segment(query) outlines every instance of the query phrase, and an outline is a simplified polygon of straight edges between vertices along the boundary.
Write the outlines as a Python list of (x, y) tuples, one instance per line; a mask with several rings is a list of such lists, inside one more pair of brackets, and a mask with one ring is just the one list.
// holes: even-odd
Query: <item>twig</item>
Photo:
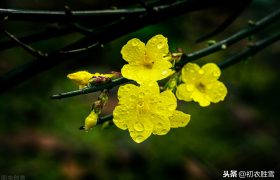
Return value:
[[(53, 38), (71, 33), (75, 32), (71, 29), (63, 27), (64, 28), (57, 28), (51, 27), (53, 28), (47, 28), (47, 29), (40, 32), (37, 32), (33, 34), (29, 35), (27, 35), (19, 37), (17, 38), (19, 39), (23, 42), (28, 43), (30, 43), (43, 40), (50, 38)], [(8, 40), (4, 41), (1, 41), (0, 44), (0, 51), (3, 50), (11, 48), (15, 46), (18, 46), (19, 44), (13, 40)]]
[(257, 22), (253, 25), (250, 25), (242, 30), (223, 40), (218, 42), (215, 44), (206, 48), (197, 51), (193, 53), (188, 54), (184, 57), (175, 65), (175, 69), (178, 70), (180, 69), (188, 62), (204, 57), (217, 51), (221, 50), (224, 45), (228, 47), (229, 46), (239, 41), (244, 38), (257, 32), (278, 21), (280, 21), (280, 9), (279, 9), (265, 17)]
[(16, 37), (12, 34), (6, 30), (3, 30), (3, 31), (6, 35), (17, 43), (24, 49), (28, 52), (35, 57), (40, 58), (44, 58), (48, 56), (48, 54), (46, 53), (44, 53), (38, 50), (36, 50), (30, 46), (26, 44), (21, 41)]
[(93, 92), (99, 91), (105, 89), (110, 89), (114, 87), (130, 81), (131, 80), (126, 79), (122, 77), (121, 78), (115, 79), (108, 83), (104, 84), (97, 85), (90, 87), (88, 87), (78, 90), (67, 92), (54, 95), (51, 96), (52, 99), (60, 99), (75, 96), (83, 94), (87, 94)]
[(223, 61), (218, 64), (220, 68), (224, 69), (246, 58), (254, 55), (260, 51), (261, 50), (265, 48), (270, 45), (271, 45), (279, 40), (280, 40), (280, 33), (278, 33), (270, 37), (265, 39), (258, 42), (253, 45), (250, 45), (248, 49), (246, 49), (235, 55), (230, 57), (227, 59)]

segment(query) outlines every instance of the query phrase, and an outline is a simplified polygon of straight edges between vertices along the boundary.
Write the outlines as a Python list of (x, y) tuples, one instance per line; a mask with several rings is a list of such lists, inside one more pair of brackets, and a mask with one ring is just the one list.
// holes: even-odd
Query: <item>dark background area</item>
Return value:
[[(179, 102), (179, 109), (192, 115), (191, 121), (187, 127), (183, 128), (173, 129), (165, 136), (152, 136), (139, 145), (133, 142), (127, 131), (123, 131), (113, 126), (105, 128), (98, 126), (88, 133), (78, 130), (83, 123), (98, 93), (57, 100), (50, 99), (51, 94), (78, 89), (76, 85), (66, 78), (67, 74), (81, 70), (87, 70), (91, 72), (107, 73), (113, 70), (118, 71), (126, 63), (121, 57), (120, 51), (123, 45), (130, 39), (136, 37), (145, 42), (154, 35), (161, 34), (168, 37), (170, 50), (175, 53), (176, 48), (182, 48), (187, 53), (206, 47), (208, 42), (194, 43), (197, 38), (212, 30), (224, 21), (231, 9), (214, 8), (176, 17), (147, 27), (117, 39), (100, 47), (73, 58), (20, 84), (0, 95), (0, 175), (24, 175), (26, 179), (170, 179), (212, 179), (217, 176), (221, 178), (224, 170), (252, 170), (275, 171), (276, 180), (279, 175), (280, 162), (279, 149), (280, 126), (278, 113), (280, 100), (279, 67), (280, 46), (278, 42), (254, 56), (224, 70), (221, 79), (228, 88), (228, 94), (225, 101), (205, 108), (201, 107), (196, 103)], [(87, 10), (129, 7), (132, 1), (113, 1), (85, 0), (75, 1), (1, 0), (0, 8), (62, 10), (66, 4), (73, 10)], [(223, 39), (246, 26), (248, 20), (258, 20), (280, 7), (280, 2), (276, 0), (255, 0), (227, 30), (212, 38), (218, 41)], [(32, 56), (19, 47), (0, 51), (0, 76), (17, 66), (33, 60)], [(34, 48), (49, 52), (59, 48), (82, 37), (78, 32), (63, 36), (29, 44)], [(52, 25), (44, 23), (12, 22), (7, 21), (4, 28), (17, 35), (25, 35)], [(201, 65), (207, 62), (220, 62), (230, 56), (235, 54), (245, 47), (249, 41), (245, 39), (224, 51), (213, 54), (197, 61)], [(118, 88), (114, 88), (111, 92), (109, 102), (103, 114), (110, 114), (117, 103), (116, 93)], [(257, 40), (279, 31), (279, 22), (253, 37)], [(0, 36), (0, 42), (7, 40), (3, 33)]]

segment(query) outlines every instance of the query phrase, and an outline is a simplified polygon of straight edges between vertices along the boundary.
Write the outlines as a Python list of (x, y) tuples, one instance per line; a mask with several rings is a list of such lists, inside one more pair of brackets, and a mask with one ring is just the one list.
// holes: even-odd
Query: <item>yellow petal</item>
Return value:
[(192, 94), (194, 90), (194, 85), (190, 84), (188, 85), (184, 83), (182, 84), (181, 84), (177, 87), (176, 94), (176, 95), (179, 100), (183, 100), (188, 102), (192, 101)]
[(197, 90), (192, 93), (192, 97), (194, 101), (199, 103), (200, 106), (205, 107), (210, 105), (210, 99), (206, 94), (202, 93)]
[(207, 84), (206, 90), (205, 94), (206, 94), (210, 97), (211, 101), (212, 102), (216, 103), (220, 101), (223, 101), (227, 93), (227, 89), (225, 85), (221, 82), (220, 81), (216, 81), (210, 84)]
[(85, 124), (84, 126), (85, 130), (88, 130), (94, 127), (97, 123), (98, 115), (93, 111), (91, 111), (91, 112), (85, 120)]
[(191, 116), (188, 114), (176, 110), (171, 117), (169, 117), (171, 128), (185, 127), (188, 123), (189, 123), (190, 119)]
[(153, 102), (153, 106), (151, 108), (152, 112), (153, 112), (161, 116), (163, 116), (167, 117), (171, 116), (175, 109), (176, 109), (177, 105), (177, 100), (175, 96), (172, 92), (171, 90), (167, 90), (163, 92), (162, 92), (158, 98)]
[(160, 60), (161, 61), (169, 52), (168, 42), (167, 38), (160, 34), (153, 37), (147, 42), (146, 46), (146, 50), (147, 58), (148, 58), (155, 62), (156, 61)]
[(133, 80), (140, 84), (147, 83), (145, 82), (157, 81), (163, 79), (167, 77), (173, 73), (173, 71), (167, 68), (163, 68), (169, 66), (169, 63), (164, 63), (161, 65), (156, 64), (155, 68), (148, 68), (142, 65), (134, 65), (128, 64), (124, 65), (121, 71), (122, 74), (125, 78)]
[(156, 135), (163, 135), (167, 134), (170, 130), (170, 122), (168, 117), (164, 116), (156, 115), (157, 114), (153, 114), (149, 116), (148, 115), (149, 122), (150, 120), (153, 124), (153, 131), (152, 133)]
[(135, 101), (137, 97), (136, 95), (139, 94), (139, 90), (140, 90), (138, 86), (131, 84), (125, 84), (127, 85), (120, 86), (118, 92), (119, 105), (120, 104), (128, 104), (132, 103), (131, 104), (135, 103)]
[(140, 118), (142, 119), (138, 119), (133, 122), (135, 123), (132, 123), (128, 124), (128, 129), (131, 137), (135, 142), (140, 143), (147, 139), (152, 133), (153, 131), (153, 125), (151, 121), (145, 117)]
[[(115, 125), (119, 128), (123, 130), (126, 130), (128, 127), (128, 122), (129, 124), (132, 119), (133, 121), (134, 116), (133, 109), (129, 109), (129, 106), (121, 105), (117, 105), (119, 106), (116, 106), (113, 112), (113, 121)], [(133, 110), (129, 112), (128, 110)]]
[(72, 80), (79, 85), (84, 85), (84, 86), (88, 84), (90, 79), (92, 78), (93, 74), (90, 73), (86, 71), (77, 71), (79, 72), (72, 73), (67, 75), (68, 78)]
[(134, 39), (129, 40), (126, 45), (123, 46), (121, 52), (123, 59), (127, 61), (128, 63), (133, 64), (142, 64), (142, 63), (145, 58), (145, 44), (138, 39), (136, 38), (132, 38)]
[(201, 76), (203, 73), (203, 71), (200, 71), (200, 67), (197, 64), (193, 63), (187, 63), (182, 69), (182, 81), (186, 83), (190, 83), (195, 84), (195, 82), (199, 81), (201, 77)]
[(208, 63), (206, 64), (201, 68), (203, 71), (204, 72), (203, 77), (202, 79), (204, 79), (201, 81), (208, 82), (217, 80), (220, 76), (221, 75), (221, 71), (219, 67), (216, 64), (212, 63)]

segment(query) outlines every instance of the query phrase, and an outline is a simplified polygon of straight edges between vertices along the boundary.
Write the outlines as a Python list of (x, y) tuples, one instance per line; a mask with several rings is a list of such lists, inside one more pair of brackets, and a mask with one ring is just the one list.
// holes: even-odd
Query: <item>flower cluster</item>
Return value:
[[(227, 89), (223, 83), (218, 80), (222, 72), (217, 65), (213, 63), (204, 64), (201, 68), (196, 63), (188, 63), (178, 72), (174, 71), (173, 64), (181, 60), (182, 52), (173, 53), (169, 52), (168, 39), (162, 35), (156, 35), (149, 40), (146, 44), (136, 38), (131, 39), (122, 47), (121, 52), (123, 59), (128, 63), (123, 66), (121, 70), (121, 75), (125, 78), (135, 81), (138, 84), (128, 84), (120, 86), (118, 92), (118, 97), (119, 101), (113, 112), (113, 123), (119, 128), (123, 130), (128, 130), (131, 137), (135, 142), (140, 143), (147, 139), (151, 134), (158, 135), (164, 135), (168, 133), (171, 128), (185, 127), (190, 121), (190, 115), (177, 110), (177, 99), (189, 102), (192, 101), (198, 102), (200, 106), (204, 107), (217, 102), (223, 101), (227, 93)], [(92, 74), (86, 71), (81, 71), (67, 75), (72, 80), (82, 88), (100, 83), (110, 83), (112, 78), (116, 77), (116, 73), (108, 74), (100, 74), (98, 73)], [(99, 114), (108, 98), (108, 91), (104, 90), (100, 95), (97, 101), (94, 103), (92, 111), (86, 119), (83, 129), (88, 130), (97, 124)], [(169, 78), (166, 84), (162, 87), (159, 86), (158, 81)]]

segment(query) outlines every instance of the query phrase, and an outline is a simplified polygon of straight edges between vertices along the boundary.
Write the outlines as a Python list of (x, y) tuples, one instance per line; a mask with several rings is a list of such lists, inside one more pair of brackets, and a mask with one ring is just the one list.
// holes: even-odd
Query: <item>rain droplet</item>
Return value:
[(213, 71), (213, 76), (217, 77), (220, 76), (220, 72), (219, 71), (215, 71), (214, 73)]
[(139, 143), (143, 141), (144, 137), (142, 135), (138, 135), (135, 139), (136, 142)]
[(138, 122), (135, 124), (134, 125), (134, 129), (139, 132), (143, 131), (144, 129), (144, 127), (142, 123)]
[(167, 70), (164, 70), (162, 73), (162, 75), (166, 75), (168, 73)]
[(132, 42), (132, 46), (138, 46), (139, 43), (137, 42)]
[(199, 74), (202, 74), (200, 75), (204, 74), (204, 71), (200, 69), (199, 72)]

